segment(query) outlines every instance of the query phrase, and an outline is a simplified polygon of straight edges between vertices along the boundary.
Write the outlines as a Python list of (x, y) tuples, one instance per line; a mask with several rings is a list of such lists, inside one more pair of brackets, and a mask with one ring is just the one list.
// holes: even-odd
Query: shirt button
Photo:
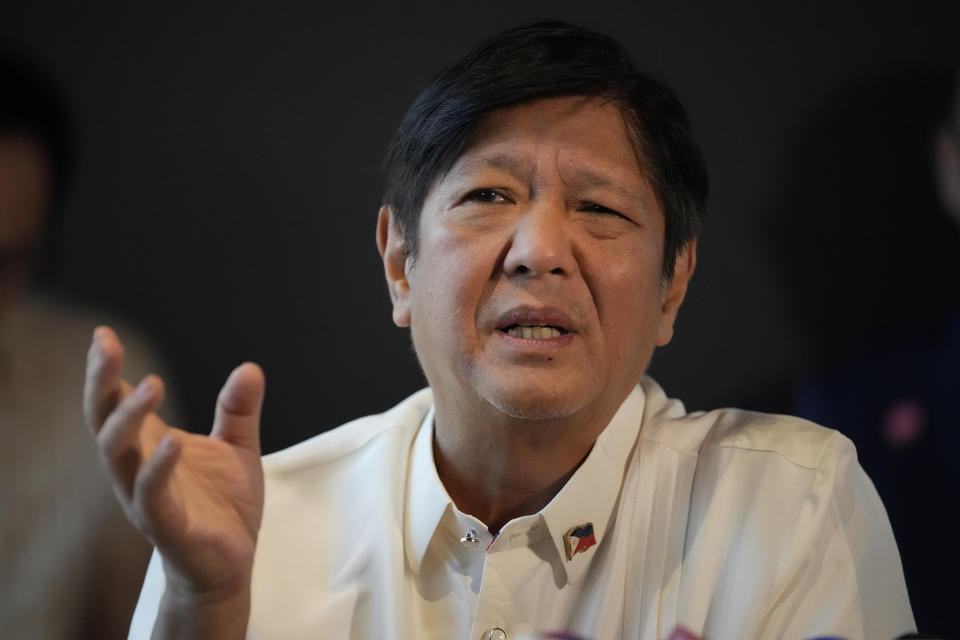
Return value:
[(496, 627), (489, 630), (482, 636), (482, 640), (507, 640), (507, 634), (502, 628)]

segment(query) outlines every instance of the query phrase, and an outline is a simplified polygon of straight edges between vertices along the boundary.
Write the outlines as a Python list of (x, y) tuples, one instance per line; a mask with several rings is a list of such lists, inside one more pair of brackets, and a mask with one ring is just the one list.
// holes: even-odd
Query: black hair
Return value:
[(546, 21), (513, 28), (484, 40), (453, 65), (441, 71), (412, 104), (391, 141), (385, 161), (386, 181), (384, 203), (391, 206), (403, 229), (407, 252), (415, 257), (420, 213), (429, 190), (465, 150), (469, 137), (486, 114), (495, 109), (543, 98), (562, 96), (595, 96), (619, 106), (634, 136), (638, 157), (659, 199), (665, 218), (663, 278), (672, 279), (675, 258), (682, 247), (699, 233), (708, 189), (706, 170), (700, 150), (693, 138), (688, 118), (677, 97), (660, 78), (637, 70), (624, 47), (607, 35), (561, 22)]
[(0, 47), (0, 134), (22, 133), (38, 141), (48, 157), (52, 171), (53, 201), (58, 202), (65, 191), (72, 164), (69, 122), (58, 93), (49, 79), (40, 69), (22, 57)]

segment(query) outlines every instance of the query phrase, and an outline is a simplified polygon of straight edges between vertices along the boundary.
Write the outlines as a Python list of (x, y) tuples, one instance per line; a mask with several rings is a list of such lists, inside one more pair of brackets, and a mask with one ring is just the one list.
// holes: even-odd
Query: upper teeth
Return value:
[(562, 335), (559, 329), (551, 326), (540, 325), (536, 326), (524, 326), (516, 325), (507, 329), (508, 335), (518, 338), (533, 339), (545, 339), (559, 337)]

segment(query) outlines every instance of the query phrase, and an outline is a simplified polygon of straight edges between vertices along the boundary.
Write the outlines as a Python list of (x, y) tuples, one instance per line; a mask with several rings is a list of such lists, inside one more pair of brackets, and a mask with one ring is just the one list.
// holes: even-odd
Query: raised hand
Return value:
[[(113, 482), (114, 489), (130, 521), (151, 540), (163, 558), (167, 584), (163, 606), (183, 613), (241, 601), (249, 608), (249, 583), (255, 546), (263, 508), (264, 488), (260, 457), (259, 424), (265, 381), (259, 366), (249, 363), (237, 367), (229, 376), (218, 397), (213, 425), (209, 436), (197, 435), (166, 425), (155, 412), (163, 398), (163, 383), (157, 376), (147, 376), (135, 389), (122, 378), (123, 348), (115, 333), (107, 327), (96, 328), (88, 357), (84, 401), (85, 416)], [(178, 626), (181, 632), (197, 625)]]

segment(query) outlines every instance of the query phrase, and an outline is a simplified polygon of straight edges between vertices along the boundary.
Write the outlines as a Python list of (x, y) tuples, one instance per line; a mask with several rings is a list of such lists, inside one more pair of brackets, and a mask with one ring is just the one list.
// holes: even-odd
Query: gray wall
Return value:
[[(846, 282), (833, 278), (846, 267), (823, 267), (836, 216), (852, 215), (851, 239), (870, 227), (877, 204), (866, 211), (855, 193), (841, 212), (830, 208), (834, 194), (851, 180), (866, 192), (891, 180), (862, 170), (865, 154), (842, 154), (829, 146), (846, 127), (841, 118), (870, 113), (887, 103), (876, 90), (904, 96), (897, 78), (917, 79), (958, 62), (960, 3), (816, 3), (792, 10), (772, 9), (769, 4), (553, 2), (428, 3), (430, 8), (360, 3), (329, 9), (318, 3), (277, 10), (236, 2), (233, 9), (97, 7), (55, 3), (0, 7), (0, 41), (31, 55), (59, 81), (76, 117), (79, 161), (63, 227), (63, 254), (50, 286), (79, 300), (114, 309), (137, 322), (153, 336), (173, 366), (193, 429), (206, 429), (217, 389), (232, 365), (247, 358), (261, 362), (269, 376), (263, 445), (274, 450), (363, 413), (383, 410), (424, 383), (404, 332), (393, 327), (372, 233), (383, 180), (378, 166), (390, 135), (413, 97), (441, 64), (450, 62), (481, 36), (534, 17), (555, 17), (599, 28), (627, 42), (640, 64), (665, 74), (687, 105), (708, 161), (713, 188), (699, 266), (674, 342), (655, 357), (653, 372), (671, 393), (695, 408), (737, 404), (786, 411), (790, 385), (838, 345), (856, 344), (874, 299), (827, 307), (808, 314), (820, 287)], [(927, 160), (882, 145), (868, 154), (898, 176), (900, 164), (919, 171), (918, 209), (937, 210), (925, 180)], [(885, 139), (888, 130), (865, 131), (863, 140)], [(890, 259), (892, 274), (907, 272), (906, 263)], [(893, 220), (916, 213), (888, 206)], [(880, 125), (894, 130), (902, 111)], [(822, 279), (797, 284), (809, 270)], [(836, 179), (827, 186), (810, 176)], [(844, 253), (834, 237), (831, 252)]]

